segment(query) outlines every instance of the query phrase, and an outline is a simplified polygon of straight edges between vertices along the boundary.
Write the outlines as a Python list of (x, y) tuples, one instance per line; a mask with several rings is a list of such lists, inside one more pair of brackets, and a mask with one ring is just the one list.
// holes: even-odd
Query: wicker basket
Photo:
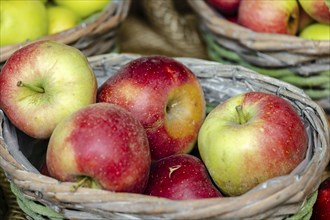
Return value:
[[(102, 12), (92, 16), (82, 22), (73, 28), (54, 34), (45, 36), (38, 39), (37, 40), (55, 40), (75, 47), (79, 49), (87, 56), (107, 53), (116, 50), (117, 45), (116, 40), (117, 31), (120, 24), (124, 21), (128, 14), (131, 0), (112, 0), (105, 8)], [(0, 64), (7, 60), (14, 51), (36, 40), (16, 44), (8, 45), (0, 47)]]
[(218, 12), (210, 6), (204, 1), (187, 0), (200, 18), (200, 30), (207, 47), (209, 58), (214, 61), (235, 63), (252, 69), (259, 73), (274, 77), (283, 81), (288, 82), (304, 90), (306, 94), (321, 105), (325, 109), (330, 112), (330, 41), (321, 41), (309, 40), (294, 36), (276, 34), (260, 33), (255, 32), (227, 20)]
[[(297, 111), (304, 122), (308, 137), (308, 152), (305, 160), (289, 175), (274, 178), (257, 186), (248, 192), (238, 197), (231, 197), (181, 201), (177, 201), (139, 194), (125, 193), (117, 193), (98, 189), (80, 188), (73, 193), (72, 189), (73, 183), (63, 182), (40, 174), (33, 164), (41, 161), (43, 148), (33, 146), (38, 145), (39, 141), (28, 138), (13, 127), (0, 109), (0, 164), (11, 184), (11, 189), (16, 196), (18, 203), (24, 212), (36, 219), (46, 217), (53, 219), (65, 218), (70, 219), (209, 219), (308, 219), (311, 213), (311, 209), (315, 201), (317, 189), (320, 183), (322, 174), (330, 159), (329, 130), (323, 109), (313, 101), (300, 89), (287, 83), (259, 74), (240, 66), (224, 65), (217, 62), (208, 61), (195, 58), (176, 58), (190, 68), (198, 77), (204, 90), (207, 103), (211, 105), (220, 103), (234, 95), (249, 91), (263, 91), (279, 95), (289, 101)], [(103, 55), (95, 56), (89, 58), (90, 63), (96, 75), (100, 86), (110, 75), (112, 75), (127, 62), (140, 56), (139, 55), (121, 54), (112, 53)]]

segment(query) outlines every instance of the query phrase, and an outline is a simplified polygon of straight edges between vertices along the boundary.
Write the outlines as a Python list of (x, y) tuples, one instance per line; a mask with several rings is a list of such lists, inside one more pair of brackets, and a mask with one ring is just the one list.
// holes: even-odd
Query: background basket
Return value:
[[(118, 28), (127, 16), (130, 6), (131, 0), (112, 0), (104, 9), (103, 11), (88, 18), (75, 27), (58, 33), (45, 36), (38, 39), (37, 40), (53, 40), (73, 46), (79, 49), (87, 56), (102, 54), (116, 50), (117, 44), (116, 39)], [(36, 40), (19, 43), (0, 47), (0, 63), (6, 61), (14, 51)]]
[(208, 54), (210, 59), (219, 62), (228, 62), (242, 65), (265, 75), (271, 76), (294, 85), (304, 90), (306, 94), (321, 105), (325, 110), (330, 112), (330, 41), (321, 41), (309, 40), (294, 36), (276, 34), (258, 33), (227, 20), (223, 16), (204, 1), (187, 0), (188, 2), (200, 19), (200, 30), (207, 47)]
[(129, 15), (123, 24), (119, 34), (120, 42), (120, 51), (123, 53), (131, 53), (147, 55), (150, 54), (160, 54), (175, 57), (190, 57), (206, 59), (207, 57), (206, 49), (203, 41), (199, 34), (198, 25), (198, 18), (187, 2), (187, 1), (168, 0), (162, 1), (138, 0), (140, 1), (132, 1)]
[[(183, 63), (195, 73), (199, 79), (204, 90), (207, 103), (212, 105), (220, 103), (234, 95), (249, 91), (263, 91), (279, 95), (289, 101), (297, 111), (304, 123), (308, 136), (308, 152), (305, 160), (289, 175), (274, 178), (257, 186), (248, 192), (238, 197), (217, 198), (183, 201), (177, 201), (137, 194), (127, 193), (117, 193), (98, 189), (80, 188), (76, 191), (72, 192), (73, 183), (65, 182), (60, 182), (54, 179), (40, 174), (36, 168), (36, 162), (40, 161), (42, 148), (34, 145), (39, 145), (40, 141), (28, 138), (18, 131), (8, 120), (0, 109), (0, 164), (10, 182), (11, 189), (17, 197), (17, 201), (23, 211), (35, 219), (42, 219), (46, 216), (52, 219), (66, 218), (71, 219), (204, 219), (212, 218), (223, 219), (308, 219), (311, 213), (311, 208), (315, 201), (317, 189), (320, 183), (322, 175), (328, 163), (330, 157), (329, 140), (329, 129), (325, 115), (324, 110), (307, 96), (302, 90), (290, 84), (259, 74), (240, 66), (225, 65), (215, 62), (192, 58), (175, 58)], [(97, 77), (99, 86), (122, 66), (139, 55), (117, 54), (109, 54), (90, 57), (89, 61)]]

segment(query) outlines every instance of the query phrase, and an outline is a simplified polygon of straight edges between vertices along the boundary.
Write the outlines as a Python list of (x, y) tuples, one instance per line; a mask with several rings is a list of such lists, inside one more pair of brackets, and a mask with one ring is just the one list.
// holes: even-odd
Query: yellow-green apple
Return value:
[(146, 190), (145, 190), (144, 194), (176, 200), (200, 199), (218, 197), (223, 197), (220, 191), (214, 185), (202, 161), (198, 158), (189, 154), (176, 154), (161, 159), (155, 162), (151, 165), (150, 174)]
[(318, 22), (309, 25), (302, 30), (299, 35), (300, 37), (308, 39), (317, 40), (330, 40), (330, 24), (318, 23)]
[(329, 220), (330, 218), (330, 177), (328, 177), (324, 180), (323, 180), (318, 189), (318, 193), (316, 201), (313, 207), (313, 211), (312, 213), (311, 220)]
[(164, 56), (144, 56), (131, 61), (120, 69), (116, 74), (105, 81), (99, 88), (97, 98), (97, 102), (106, 102), (118, 104), (131, 112), (141, 122), (147, 133), (151, 151), (152, 159), (155, 160), (177, 153), (187, 153), (191, 151), (195, 145), (199, 129), (205, 117), (205, 103), (203, 91), (198, 79), (191, 70), (180, 62), (172, 58)]
[(80, 20), (80, 18), (75, 12), (68, 8), (61, 6), (53, 5), (49, 5), (47, 6), (48, 24), (48, 34), (52, 34), (56, 33), (72, 28), (76, 26)]
[(20, 1), (17, 0), (5, 1), (0, 0), (0, 5), (0, 46), (3, 46), (12, 44), (19, 43), (30, 40), (34, 40), (46, 35), (48, 30), (48, 25), (46, 8), (43, 2), (30, 0)]
[(237, 14), (240, 3), (241, 0), (206, 0), (207, 3), (216, 9), (222, 14), (228, 16), (232, 16)]
[(237, 196), (243, 194), (257, 185), (271, 178), (288, 174), (304, 159), (307, 148), (307, 136), (304, 125), (300, 117), (291, 104), (286, 100), (279, 96), (262, 92), (247, 92), (230, 98), (213, 109), (206, 118), (200, 130), (198, 138), (198, 147), (201, 157), (207, 168), (212, 178), (223, 194), (231, 196)]
[(2, 68), (0, 76), (0, 106), (14, 125), (28, 135), (35, 138), (44, 139), (49, 138), (56, 125), (65, 117), (77, 110), (85, 106), (96, 102), (97, 84), (96, 77), (83, 53), (74, 47), (53, 41), (36, 41), (14, 52), (6, 62)]
[(61, 181), (77, 182), (78, 187), (82, 182), (85, 187), (99, 188), (119, 192), (129, 192), (142, 193), (146, 186), (150, 169), (151, 159), (147, 136), (141, 124), (131, 113), (117, 105), (106, 103), (95, 103), (80, 109), (61, 121), (56, 127), (50, 138), (47, 150), (46, 158), (46, 162), (49, 174), (53, 177)]
[(278, 0), (274, 1), (256, 0), (251, 1), (249, 0), (242, 0), (239, 7), (238, 16), (238, 23), (243, 26), (257, 32), (275, 33), (282, 34), (294, 35), (297, 33), (299, 21), (299, 3), (295, 0)]
[(304, 10), (310, 16), (315, 20), (322, 23), (330, 24), (330, 2), (326, 0), (299, 0), (299, 2), (301, 6)]
[(97, 12), (102, 10), (107, 5), (112, 1), (110, 0), (63, 0), (54, 0), (55, 4), (63, 6), (69, 8), (78, 14), (81, 18), (85, 18)]

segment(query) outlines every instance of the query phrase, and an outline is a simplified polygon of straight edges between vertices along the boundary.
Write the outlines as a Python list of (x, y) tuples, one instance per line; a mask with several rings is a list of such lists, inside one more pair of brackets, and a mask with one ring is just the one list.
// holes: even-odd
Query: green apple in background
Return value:
[(85, 18), (94, 13), (98, 11), (101, 11), (111, 0), (65, 0), (54, 0), (55, 4), (67, 7), (76, 12), (81, 18)]
[(300, 37), (313, 40), (330, 40), (330, 25), (328, 24), (318, 23), (314, 23), (310, 25), (309, 25), (303, 29), (299, 35)]
[(80, 20), (80, 18), (75, 12), (68, 8), (61, 6), (53, 5), (49, 5), (48, 7), (47, 5), (48, 23), (48, 34), (52, 34), (56, 33), (72, 28), (76, 26)]
[(0, 46), (8, 45), (23, 42), (29, 40), (34, 40), (48, 34), (48, 19), (45, 4), (41, 1), (35, 1), (29, 0), (21, 1), (17, 0), (5, 1), (1, 0), (0, 3)]

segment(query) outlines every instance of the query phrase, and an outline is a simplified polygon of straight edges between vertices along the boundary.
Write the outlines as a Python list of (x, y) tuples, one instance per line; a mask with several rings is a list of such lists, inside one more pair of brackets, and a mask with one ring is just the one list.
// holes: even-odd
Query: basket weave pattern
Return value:
[[(207, 103), (220, 103), (233, 95), (248, 91), (262, 91), (276, 94), (288, 100), (296, 109), (304, 122), (309, 139), (308, 148), (308, 153), (305, 160), (289, 175), (275, 178), (263, 183), (239, 197), (232, 197), (182, 201), (177, 201), (137, 194), (125, 193), (117, 193), (98, 189), (80, 188), (75, 192), (71, 190), (74, 183), (62, 182), (40, 174), (13, 156), (11, 146), (4, 137), (6, 121), (4, 115), (0, 114), (0, 163), (14, 189), (19, 191), (26, 199), (36, 202), (35, 207), (41, 204), (55, 211), (52, 215), (56, 217), (56, 212), (68, 219), (197, 219), (266, 219), (285, 219), (298, 212), (301, 208), (316, 191), (321, 179), (322, 173), (329, 161), (330, 156), (329, 141), (329, 129), (324, 111), (301, 90), (291, 85), (269, 77), (261, 75), (239, 66), (224, 65), (214, 62), (190, 58), (177, 58), (193, 71), (199, 79), (204, 90)], [(89, 61), (98, 79), (99, 85), (126, 63), (139, 56), (124, 54), (108, 54), (90, 57)]]
[[(124, 21), (128, 14), (130, 4), (132, 0), (112, 0), (102, 12), (89, 18), (75, 27), (62, 32), (42, 37), (37, 40), (52, 40), (71, 45), (81, 50), (86, 56), (90, 56), (109, 52), (115, 49), (116, 45), (116, 38), (119, 25)], [(28, 44), (37, 41), (35, 40), (21, 43), (4, 46), (0, 47), (0, 63), (6, 61), (10, 56), (13, 53), (18, 49)]]
[(312, 98), (318, 102), (321, 106), (330, 111), (330, 41), (324, 41), (308, 40), (295, 36), (254, 32), (249, 29), (229, 21), (204, 1), (187, 0), (200, 19), (200, 30), (206, 43), (209, 57), (213, 60), (221, 62), (228, 62), (242, 65), (263, 74), (277, 78), (290, 83), (303, 89)]

